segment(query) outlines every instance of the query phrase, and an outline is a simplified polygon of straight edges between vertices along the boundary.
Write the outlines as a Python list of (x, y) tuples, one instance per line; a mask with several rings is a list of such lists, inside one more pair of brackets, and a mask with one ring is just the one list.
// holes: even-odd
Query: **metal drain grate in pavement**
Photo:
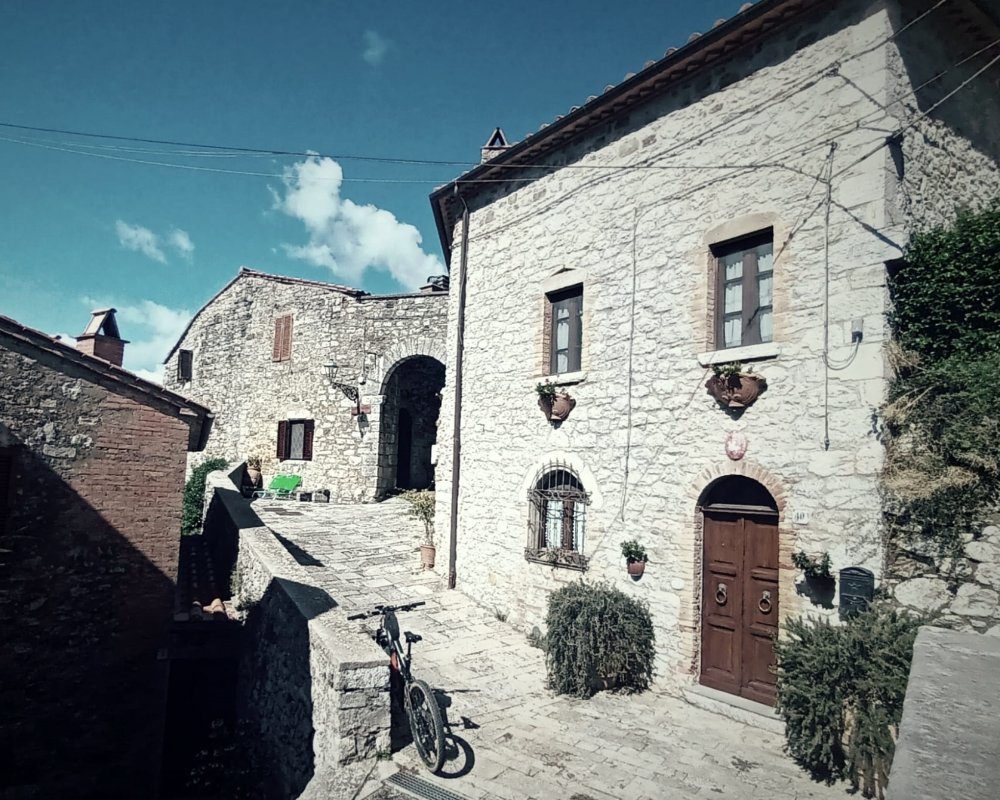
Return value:
[(404, 772), (396, 772), (385, 780), (385, 784), (393, 786), (424, 800), (468, 800), (462, 796), (440, 787), (412, 774)]

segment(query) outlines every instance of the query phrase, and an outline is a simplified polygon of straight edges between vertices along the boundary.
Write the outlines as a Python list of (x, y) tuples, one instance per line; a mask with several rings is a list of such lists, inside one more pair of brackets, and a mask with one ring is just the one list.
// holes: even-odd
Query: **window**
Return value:
[(188, 382), (192, 381), (193, 352), (189, 350), (179, 350), (177, 380), (184, 382)]
[(293, 318), (290, 314), (275, 318), (275, 324), (272, 354), (272, 361), (278, 362), (291, 360), (292, 334)]
[(283, 420), (278, 423), (277, 444), (277, 459), (282, 460), (312, 460), (314, 425), (314, 420)]
[(548, 372), (553, 375), (581, 371), (583, 295), (583, 285), (578, 285), (573, 287), (546, 295), (548, 311), (547, 331), (549, 343), (549, 355)]
[(533, 488), (529, 492), (529, 539), (525, 554), (528, 560), (579, 569), (586, 569), (587, 559), (583, 553), (586, 516), (589, 497), (578, 477), (565, 465), (554, 464), (543, 469)]
[(773, 231), (766, 232), (713, 247), (717, 267), (716, 314), (716, 348), (721, 349), (764, 343), (772, 340), (773, 317), (772, 298), (773, 272)]

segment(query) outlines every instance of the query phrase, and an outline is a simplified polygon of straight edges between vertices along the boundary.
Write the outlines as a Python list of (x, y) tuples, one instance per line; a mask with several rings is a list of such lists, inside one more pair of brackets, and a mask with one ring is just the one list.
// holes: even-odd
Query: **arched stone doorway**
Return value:
[(779, 607), (779, 564), (778, 505), (771, 493), (757, 481), (741, 475), (732, 475), (716, 479), (703, 493), (699, 505), (703, 518), (703, 557), (700, 681), (703, 685), (773, 706), (775, 698), (774, 654), (773, 643), (778, 631)]
[(444, 365), (434, 357), (419, 355), (402, 360), (391, 369), (383, 384), (378, 459), (378, 473), (377, 496), (384, 497), (398, 490), (434, 488), (435, 478), (431, 451), (437, 440), (437, 424), (445, 375)]

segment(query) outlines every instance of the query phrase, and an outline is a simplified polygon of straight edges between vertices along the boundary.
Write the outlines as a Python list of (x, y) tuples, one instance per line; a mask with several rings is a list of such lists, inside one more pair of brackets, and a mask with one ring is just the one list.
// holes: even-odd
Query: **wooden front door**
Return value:
[(775, 676), (771, 670), (774, 663), (773, 641), (777, 634), (778, 616), (778, 541), (776, 516), (752, 511), (704, 509), (704, 556), (703, 565), (701, 684), (770, 705), (775, 702)]

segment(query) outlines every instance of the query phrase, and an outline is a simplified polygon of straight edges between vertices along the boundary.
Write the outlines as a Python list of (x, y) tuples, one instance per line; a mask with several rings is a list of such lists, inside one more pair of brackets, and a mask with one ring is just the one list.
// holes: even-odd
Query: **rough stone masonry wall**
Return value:
[[(851, 59), (891, 34), (889, 18), (878, 5), (839, 3), (819, 20), (799, 22), (617, 122), (610, 122), (560, 153), (561, 161), (579, 166), (654, 163), (688, 169), (556, 170), (527, 185), (500, 188), (474, 204), (470, 227), (457, 569), (459, 588), (526, 628), (543, 621), (547, 594), (580, 574), (525, 561), (529, 489), (540, 467), (555, 458), (571, 464), (590, 493), (585, 551), (591, 560), (587, 578), (604, 578), (650, 604), (655, 626), (658, 674), (665, 685), (688, 684), (698, 669), (700, 638), (701, 529), (697, 509), (700, 495), (720, 474), (747, 474), (767, 486), (779, 504), (779, 618), (806, 612), (831, 615), (797, 593), (802, 577), (790, 562), (793, 551), (829, 552), (835, 570), (856, 564), (880, 572), (878, 474), (884, 454), (870, 423), (885, 390), (885, 261), (898, 256), (902, 245), (879, 234), (887, 224), (885, 187), (892, 163), (883, 149), (834, 180), (828, 237), (817, 176), (825, 167), (829, 146), (815, 146), (873, 100), (885, 103), (890, 82), (884, 49)], [(774, 228), (774, 346), (758, 348), (754, 368), (770, 385), (754, 406), (737, 418), (722, 411), (704, 389), (713, 314), (711, 244), (770, 226)], [(568, 388), (579, 404), (559, 429), (548, 425), (537, 408), (534, 386), (542, 377), (544, 283), (564, 270), (576, 270), (584, 287), (583, 372)], [(884, 139), (881, 131), (859, 127), (838, 138), (837, 163), (845, 167)], [(650, 559), (641, 582), (627, 580), (619, 543), (632, 537), (646, 546)], [(451, 451), (442, 449), (437, 520), (439, 547), (447, 542)], [(448, 342), (450, 356), (440, 430), (452, 427), (456, 329), (453, 303)], [(727, 459), (723, 445), (730, 431), (745, 435), (749, 448), (741, 461)], [(829, 264), (829, 364), (824, 367), (825, 264)], [(852, 320), (861, 320), (864, 339), (852, 346)], [(848, 79), (824, 74), (834, 61)], [(451, 263), (460, 263), (461, 229)]]
[[(228, 477), (218, 471), (208, 477), (207, 490), (224, 536), (233, 525), (238, 528), (238, 554), (232, 578), (233, 599), (245, 622), (238, 689), (240, 719), (250, 722), (258, 748), (254, 761), (267, 773), (268, 795), (275, 798), (353, 798), (377, 756), (389, 752), (390, 719), (387, 658), (373, 642), (348, 626), (330, 595), (310, 583), (309, 577), (260, 521)], [(207, 524), (204, 535), (211, 539), (217, 531)], [(218, 518), (228, 513), (228, 523)]]
[(138, 393), (58, 358), (0, 337), (0, 448), (14, 448), (13, 485), (6, 525), (0, 524), (0, 636), (0, 745), (4, 766), (0, 771), (0, 798), (127, 798), (156, 796), (166, 688), (166, 661), (158, 661), (173, 604), (188, 426)]
[[(199, 313), (177, 348), (193, 351), (193, 381), (177, 381), (177, 351), (166, 364), (165, 385), (214, 409), (215, 421), (204, 452), (192, 456), (190, 466), (217, 456), (237, 465), (253, 454), (262, 456), (265, 483), (276, 473), (297, 473), (303, 477), (302, 489), (330, 489), (332, 500), (367, 501), (376, 495), (384, 384), (394, 367), (406, 359), (425, 354), (442, 361), (447, 294), (421, 294), (356, 299), (335, 290), (244, 274)], [(277, 460), (277, 423), (285, 418), (315, 420), (313, 460)], [(362, 375), (361, 403), (372, 406), (366, 417), (352, 416), (353, 403), (328, 381), (322, 366), (331, 359), (341, 366), (336, 380), (350, 383)], [(272, 362), (274, 318), (286, 314), (294, 316), (292, 354), (290, 361)]]
[[(1000, 137), (995, 133), (1000, 127), (1000, 66), (995, 65), (959, 89), (960, 85), (985, 66), (996, 54), (993, 48), (970, 60), (971, 55), (982, 48), (984, 42), (946, 23), (946, 14), (953, 9), (943, 7), (899, 36), (886, 51), (891, 77), (889, 108), (896, 126), (904, 131), (898, 161), (887, 185), (891, 202), (891, 210), (902, 232), (950, 223), (960, 207), (976, 209), (1000, 197)], [(893, 26), (901, 27), (911, 18), (900, 15), (903, 7), (914, 13), (909, 4), (892, 3)], [(989, 30), (973, 25), (982, 36), (995, 40), (998, 29)]]

